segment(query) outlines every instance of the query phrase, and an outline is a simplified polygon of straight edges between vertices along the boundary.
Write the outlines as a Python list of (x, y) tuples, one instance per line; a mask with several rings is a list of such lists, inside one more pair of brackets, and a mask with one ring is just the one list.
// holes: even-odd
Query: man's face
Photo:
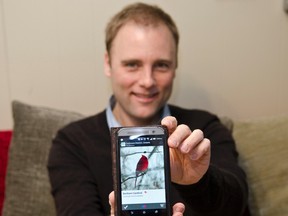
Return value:
[(126, 24), (120, 29), (113, 42), (110, 52), (110, 57), (106, 53), (105, 60), (105, 73), (111, 80), (113, 91), (117, 102), (113, 112), (119, 122), (123, 125), (138, 125), (151, 123), (157, 116), (158, 112), (168, 100), (171, 94), (173, 82), (175, 76), (176, 64), (176, 45), (171, 33), (165, 25), (161, 24), (154, 26), (146, 26), (138, 25), (135, 23), (131, 22)]

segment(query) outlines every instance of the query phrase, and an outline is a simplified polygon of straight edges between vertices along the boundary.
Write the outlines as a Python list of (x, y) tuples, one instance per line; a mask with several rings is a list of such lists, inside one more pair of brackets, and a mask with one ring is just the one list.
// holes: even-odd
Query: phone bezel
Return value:
[[(170, 175), (169, 149), (167, 143), (168, 135), (168, 131), (166, 127), (161, 125), (155, 125), (157, 126), (134, 127), (124, 127), (112, 128), (112, 134), (115, 145), (113, 149), (114, 153), (114, 168), (115, 168), (114, 172), (116, 176), (114, 176), (114, 184), (115, 196), (117, 212), (119, 216), (126, 215), (133, 215), (129, 213), (133, 210), (122, 210), (121, 186), (120, 161), (120, 146), (119, 139), (124, 136), (124, 137), (134, 135), (159, 135), (164, 136), (163, 142), (164, 158), (164, 168), (165, 184), (165, 188), (166, 208), (164, 209), (159, 208), (159, 209), (154, 209), (152, 214), (152, 210), (146, 211), (146, 216), (152, 215), (157, 216), (171, 215), (170, 196), (170, 186), (171, 182)], [(134, 215), (136, 215), (142, 210), (135, 210), (136, 213)], [(159, 211), (156, 215), (155, 212), (157, 210)]]

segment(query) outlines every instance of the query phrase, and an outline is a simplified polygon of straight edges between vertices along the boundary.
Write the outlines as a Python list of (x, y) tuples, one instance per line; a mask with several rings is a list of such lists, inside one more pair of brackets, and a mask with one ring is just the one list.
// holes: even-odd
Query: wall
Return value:
[[(288, 76), (288, 14), (284, 12), (282, 0), (213, 0), (201, 1), (197, 0), (185, 1), (161, 0), (144, 2), (154, 2), (161, 6), (173, 16), (179, 28), (181, 35), (179, 59), (180, 63), (175, 82), (174, 93), (171, 98), (170, 102), (186, 107), (205, 109), (220, 115), (228, 115), (235, 119), (260, 118), (270, 116), (288, 114), (287, 86)], [(60, 0), (0, 0), (0, 129), (8, 129), (12, 128), (11, 106), (10, 102), (16, 99), (24, 102), (80, 112), (84, 114), (93, 114), (105, 108), (107, 100), (111, 93), (109, 82), (103, 73), (104, 33), (105, 24), (114, 13), (131, 1)]]

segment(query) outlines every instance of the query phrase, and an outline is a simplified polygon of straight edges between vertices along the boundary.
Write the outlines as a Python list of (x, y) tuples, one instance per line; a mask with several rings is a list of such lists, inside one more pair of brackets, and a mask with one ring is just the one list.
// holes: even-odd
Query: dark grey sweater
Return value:
[[(96, 115), (70, 124), (59, 131), (53, 142), (49, 157), (48, 168), (54, 198), (58, 215), (93, 216), (109, 215), (110, 211), (110, 207), (108, 201), (108, 195), (113, 189), (111, 147), (110, 134), (106, 118), (105, 111)], [(211, 143), (211, 164), (207, 172), (201, 180), (196, 184), (189, 186), (176, 185), (172, 183), (171, 192), (172, 204), (180, 201), (184, 203), (186, 207), (185, 215), (189, 216), (198, 215), (204, 216), (208, 215), (231, 216), (243, 215), (244, 210), (247, 205), (248, 189), (245, 174), (242, 169), (238, 166), (237, 159), (238, 155), (236, 150), (235, 143), (230, 133), (220, 122), (216, 116), (204, 111), (196, 110), (189, 110), (169, 105), (172, 116), (176, 117), (178, 124), (187, 124), (192, 130), (197, 129), (201, 129), (204, 133), (205, 137), (210, 139)]]

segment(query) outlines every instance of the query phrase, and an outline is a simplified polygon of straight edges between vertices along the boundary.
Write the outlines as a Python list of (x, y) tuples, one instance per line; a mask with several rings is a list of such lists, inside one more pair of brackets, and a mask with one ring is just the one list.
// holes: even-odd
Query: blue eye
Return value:
[(163, 63), (159, 63), (158, 66), (158, 67), (163, 68), (168, 68), (169, 66), (167, 64)]
[(126, 67), (135, 68), (138, 66), (137, 63), (133, 62), (132, 63), (128, 63), (127, 62)]
[(136, 61), (125, 61), (123, 64), (124, 67), (128, 69), (127, 70), (133, 71), (138, 69), (140, 67), (140, 63)]
[(157, 70), (162, 71), (166, 71), (170, 69), (170, 64), (165, 62), (159, 62), (155, 64), (154, 68)]

